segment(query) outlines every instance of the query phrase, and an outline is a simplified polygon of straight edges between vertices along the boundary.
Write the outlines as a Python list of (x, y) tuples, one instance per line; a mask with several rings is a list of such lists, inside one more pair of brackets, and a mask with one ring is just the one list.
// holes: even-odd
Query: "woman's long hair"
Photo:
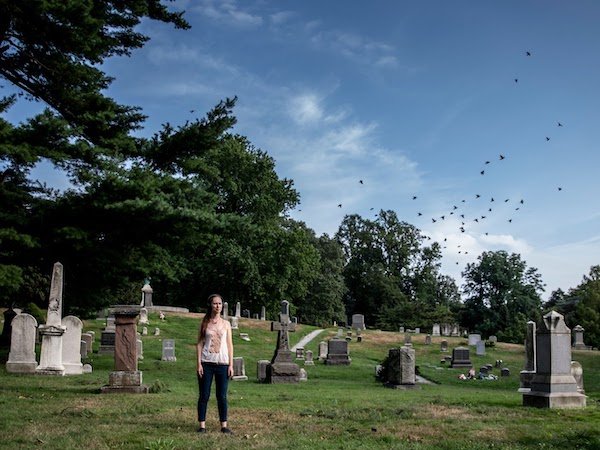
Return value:
[(203, 319), (201, 323), (198, 339), (198, 343), (205, 338), (206, 332), (207, 327), (212, 317), (212, 300), (217, 297), (223, 299), (219, 294), (213, 294), (209, 296), (207, 301), (208, 305), (208, 310)]

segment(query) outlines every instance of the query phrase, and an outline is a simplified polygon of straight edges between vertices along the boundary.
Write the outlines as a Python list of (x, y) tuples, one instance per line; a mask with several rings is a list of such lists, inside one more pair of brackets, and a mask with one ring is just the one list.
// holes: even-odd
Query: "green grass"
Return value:
[[(521, 407), (522, 397), (517, 391), (524, 355), (522, 346), (500, 343), (483, 357), (470, 355), (475, 367), (502, 359), (512, 374), (494, 381), (460, 381), (460, 369), (450, 369), (440, 364), (439, 338), (430, 346), (424, 346), (424, 335), (413, 338), (420, 374), (437, 383), (408, 391), (385, 389), (374, 377), (374, 367), (384, 359), (389, 349), (401, 345), (404, 335), (368, 330), (363, 333), (363, 343), (350, 342), (351, 366), (307, 366), (309, 381), (295, 385), (265, 385), (255, 382), (257, 360), (272, 358), (276, 335), (268, 329), (269, 323), (241, 319), (239, 332), (249, 332), (251, 343), (234, 337), (235, 354), (245, 358), (248, 381), (229, 383), (230, 425), (236, 435), (226, 436), (219, 434), (215, 397), (210, 400), (206, 435), (198, 435), (196, 417), (197, 387), (195, 373), (195, 341), (199, 318), (169, 315), (164, 323), (151, 314), (150, 335), (155, 325), (161, 328), (161, 336), (144, 336), (144, 359), (139, 365), (145, 384), (153, 386), (156, 393), (141, 395), (100, 394), (100, 387), (106, 384), (113, 365), (112, 357), (94, 354), (89, 361), (94, 367), (93, 373), (79, 376), (53, 377), (7, 374), (3, 364), (0, 370), (0, 420), (3, 429), (0, 448), (15, 449), (45, 448), (125, 449), (258, 448), (330, 449), (600, 449), (600, 352), (575, 352), (572, 357), (583, 364), (588, 407), (580, 410), (546, 410)], [(160, 362), (162, 338), (176, 338), (177, 362)], [(318, 355), (318, 342), (334, 335), (337, 330), (327, 329), (306, 347)], [(83, 329), (96, 331), (95, 351), (98, 347), (102, 321), (87, 321)], [(290, 334), (291, 345), (315, 328), (300, 325), (297, 332)], [(461, 338), (449, 338), (450, 348), (466, 342)]]

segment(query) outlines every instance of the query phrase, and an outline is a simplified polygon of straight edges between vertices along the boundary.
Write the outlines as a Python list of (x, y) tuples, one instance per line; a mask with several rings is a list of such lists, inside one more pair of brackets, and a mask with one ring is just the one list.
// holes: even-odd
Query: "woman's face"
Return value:
[(215, 316), (220, 315), (223, 305), (222, 298), (217, 296), (212, 299), (211, 302), (212, 315)]

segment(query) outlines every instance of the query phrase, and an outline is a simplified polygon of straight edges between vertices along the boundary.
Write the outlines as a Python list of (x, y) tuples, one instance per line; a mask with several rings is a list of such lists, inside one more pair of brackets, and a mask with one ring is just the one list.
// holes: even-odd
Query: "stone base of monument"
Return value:
[(326, 365), (350, 365), (351, 363), (351, 358), (346, 354), (328, 354), (326, 359), (325, 362)]
[(109, 385), (101, 387), (101, 393), (149, 393), (149, 386), (142, 384), (142, 371), (114, 371), (109, 374)]
[(415, 384), (395, 384), (390, 382), (386, 382), (385, 384), (384, 382), (384, 387), (388, 388), (404, 390), (417, 390), (422, 388), (419, 385)]
[(35, 373), (37, 375), (49, 375), (64, 376), (65, 374), (65, 370), (63, 366), (54, 367), (46, 366), (47, 367), (39, 368), (41, 367), (36, 368)]
[(298, 383), (300, 379), (300, 368), (297, 364), (289, 362), (278, 362), (270, 364), (267, 368), (267, 382), (272, 384), (287, 383)]
[(576, 392), (554, 392), (550, 393), (546, 392), (538, 392), (532, 391), (523, 395), (523, 406), (526, 406), (542, 408), (561, 408), (565, 409), (572, 408), (582, 408), (586, 407), (586, 396)]
[(31, 374), (35, 373), (36, 369), (38, 365), (36, 361), (30, 362), (14, 362), (8, 361), (6, 364), (6, 371), (10, 373), (20, 373)]
[(67, 375), (79, 375), (83, 374), (83, 364), (81, 363), (63, 363), (65, 369), (64, 374)]

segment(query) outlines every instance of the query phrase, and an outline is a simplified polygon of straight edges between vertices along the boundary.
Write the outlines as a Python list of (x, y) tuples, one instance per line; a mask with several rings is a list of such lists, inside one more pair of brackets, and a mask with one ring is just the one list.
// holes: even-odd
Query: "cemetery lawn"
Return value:
[[(519, 374), (524, 362), (523, 346), (499, 343), (484, 356), (470, 355), (475, 368), (502, 359), (512, 374), (494, 381), (459, 380), (458, 375), (467, 369), (449, 369), (440, 363), (440, 337), (434, 337), (432, 346), (424, 345), (425, 335), (412, 336), (417, 365), (422, 376), (434, 382), (413, 390), (386, 389), (374, 377), (375, 366), (385, 358), (389, 349), (402, 346), (403, 334), (370, 330), (363, 331), (363, 342), (350, 342), (351, 366), (326, 366), (316, 360), (315, 366), (306, 366), (309, 381), (295, 385), (266, 385), (255, 382), (257, 360), (272, 358), (277, 334), (269, 331), (269, 323), (241, 318), (239, 331), (249, 333), (250, 343), (234, 336), (235, 355), (244, 357), (249, 381), (231, 381), (229, 387), (229, 423), (235, 435), (227, 436), (220, 434), (214, 392), (209, 403), (206, 434), (198, 435), (196, 417), (197, 385), (195, 371), (195, 342), (200, 314), (168, 315), (164, 323), (151, 313), (150, 335), (156, 325), (160, 327), (160, 336), (143, 336), (144, 358), (139, 365), (144, 381), (154, 391), (149, 394), (100, 394), (100, 388), (107, 384), (113, 361), (111, 356), (93, 354), (85, 363), (93, 364), (93, 374), (60, 377), (8, 374), (3, 363), (0, 369), (0, 421), (2, 425), (1, 449), (189, 449), (193, 448), (254, 449), (600, 449), (600, 352), (573, 351), (573, 359), (582, 363), (587, 401), (586, 409), (567, 410), (524, 408), (518, 391)], [(175, 338), (177, 362), (160, 361), (163, 338)], [(337, 329), (327, 329), (305, 347), (318, 356), (318, 343), (336, 334)], [(94, 350), (98, 349), (103, 321), (84, 321), (84, 331), (96, 330)], [(291, 345), (316, 328), (301, 325), (290, 336)], [(450, 348), (467, 343), (464, 338), (447, 338)], [(1, 356), (6, 362), (8, 350), (2, 350)], [(499, 376), (499, 368), (491, 371)]]

